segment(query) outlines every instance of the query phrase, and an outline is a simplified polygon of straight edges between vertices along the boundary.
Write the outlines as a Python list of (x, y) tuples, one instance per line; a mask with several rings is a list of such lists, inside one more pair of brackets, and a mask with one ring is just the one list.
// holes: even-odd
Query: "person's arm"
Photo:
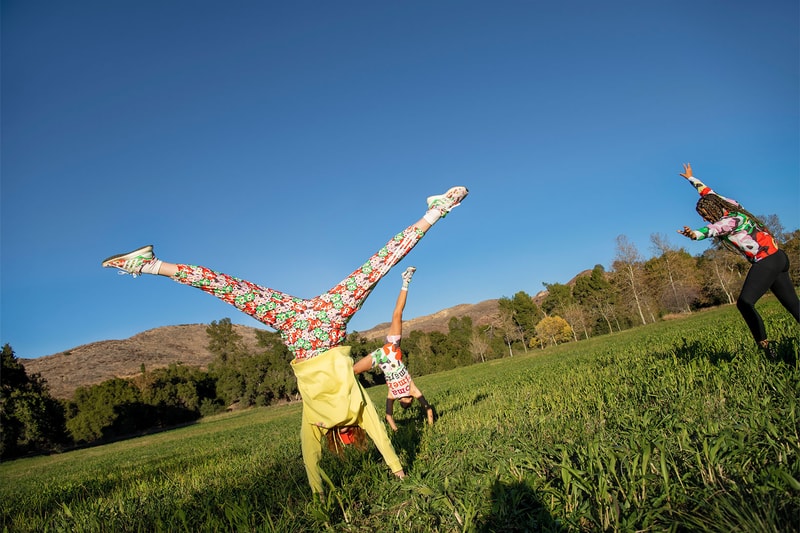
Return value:
[(700, 196), (704, 196), (708, 194), (716, 194), (713, 190), (698, 179), (693, 176), (693, 172), (690, 163), (683, 164), (684, 172), (679, 174), (683, 177), (689, 181), (692, 186), (696, 189)]
[(694, 230), (687, 226), (684, 226), (682, 230), (678, 230), (678, 234), (679, 233), (693, 240), (700, 240), (705, 238), (701, 232)]
[(359, 374), (367, 371), (374, 367), (374, 359), (372, 353), (371, 353), (361, 359), (353, 365), (353, 370), (355, 374)]
[(420, 395), (417, 399), (421, 407), (425, 412), (427, 419), (429, 425), (433, 425), (434, 421), (434, 413), (432, 408), (423, 395)]
[(679, 174), (683, 177), (688, 180), (693, 187), (697, 190), (701, 197), (709, 194), (713, 194), (734, 205), (740, 205), (737, 201), (723, 196), (718, 193), (693, 176), (693, 172), (690, 164), (684, 164), (684, 172)]
[(416, 267), (410, 266), (402, 273), (402, 286), (397, 298), (395, 306), (393, 311), (391, 325), (387, 337), (400, 337), (402, 334), (402, 318), (407, 299), (408, 287), (416, 270)]
[(319, 494), (324, 493), (324, 490), (320, 473), (319, 464), (322, 454), (322, 449), (321, 440), (324, 436), (322, 430), (316, 426), (307, 422), (303, 415), (301, 430), (301, 447), (303, 459), (309, 483), (313, 492)]
[(393, 411), (394, 399), (390, 397), (387, 397), (386, 402), (386, 413), (385, 417), (387, 422), (393, 431), (397, 431), (397, 427), (393, 417)]
[(708, 225), (694, 230), (687, 226), (683, 226), (683, 230), (677, 232), (694, 240), (702, 240), (711, 237), (722, 237), (730, 234), (735, 230), (738, 225), (738, 221), (736, 217), (726, 216), (721, 219), (717, 222)]
[(402, 336), (402, 328), (403, 314), (407, 299), (407, 289), (403, 288), (400, 291), (396, 301), (395, 307), (392, 314), (392, 318), (390, 328), (388, 334), (389, 337), (394, 336)]

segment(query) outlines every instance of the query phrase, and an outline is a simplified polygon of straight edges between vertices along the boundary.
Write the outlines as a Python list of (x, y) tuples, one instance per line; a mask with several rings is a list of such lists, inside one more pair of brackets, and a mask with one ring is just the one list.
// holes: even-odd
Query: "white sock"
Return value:
[(159, 274), (160, 268), (163, 261), (155, 259), (143, 265), (141, 269), (141, 273), (144, 273), (156, 275)]
[(431, 208), (433, 209), (428, 210), (423, 217), (425, 221), (432, 225), (436, 223), (442, 215), (441, 211), (435, 208)]

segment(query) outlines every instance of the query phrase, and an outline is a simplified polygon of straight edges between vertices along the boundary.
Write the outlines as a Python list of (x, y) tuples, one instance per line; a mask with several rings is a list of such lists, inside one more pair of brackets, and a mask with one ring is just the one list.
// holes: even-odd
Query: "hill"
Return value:
[[(40, 373), (47, 381), (53, 398), (70, 399), (78, 387), (96, 384), (115, 377), (131, 377), (141, 372), (142, 366), (149, 370), (177, 363), (204, 368), (214, 359), (207, 347), (206, 323), (168, 326), (152, 329), (122, 340), (106, 340), (80, 346), (55, 354), (34, 359), (19, 359), (29, 373)], [(494, 299), (474, 304), (463, 304), (429, 315), (404, 321), (404, 327), (407, 331), (418, 330), (426, 332), (438, 331), (444, 333), (448, 332), (448, 322), (453, 317), (471, 316), (474, 325), (483, 325), (488, 323), (496, 313), (498, 300)], [(248, 347), (257, 349), (256, 328), (234, 324), (235, 330), (241, 335)], [(381, 338), (387, 334), (389, 322), (358, 333), (369, 339)]]
[[(474, 327), (489, 324), (496, 315), (498, 310), (498, 299), (493, 299), (474, 304), (462, 304), (421, 317), (404, 320), (403, 325), (404, 331), (421, 331), (427, 333), (435, 331), (447, 333), (450, 319), (454, 317), (459, 318), (468, 316), (472, 319)], [(390, 323), (386, 322), (377, 325), (371, 329), (357, 332), (369, 340), (381, 338), (387, 335)]]
[[(19, 359), (29, 373), (39, 373), (47, 380), (52, 397), (66, 399), (71, 398), (75, 390), (81, 386), (96, 384), (115, 377), (130, 377), (141, 372), (142, 364), (147, 369), (165, 367), (175, 362), (205, 368), (214, 358), (207, 348), (206, 324), (167, 326), (148, 330), (123, 340), (105, 340), (84, 345), (55, 354), (34, 359)], [(256, 348), (255, 328), (234, 325), (235, 330), (241, 335), (248, 347)]]

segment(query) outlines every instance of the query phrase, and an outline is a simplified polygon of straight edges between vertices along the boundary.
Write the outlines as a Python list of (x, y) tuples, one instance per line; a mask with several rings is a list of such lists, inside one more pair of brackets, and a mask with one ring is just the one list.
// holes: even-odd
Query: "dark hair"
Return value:
[[(700, 198), (696, 205), (696, 211), (705, 219), (713, 223), (717, 222), (724, 217), (726, 213), (739, 213), (745, 215), (755, 225), (757, 230), (770, 232), (765, 224), (757, 217), (748, 211), (743, 206), (731, 202), (715, 194), (711, 193)], [(718, 244), (731, 251), (737, 253), (742, 253), (737, 248), (726, 239), (719, 237), (714, 237), (714, 241)]]
[[(399, 398), (398, 401), (403, 409), (409, 409), (412, 405), (414, 400), (414, 396), (406, 396)], [(404, 402), (405, 399), (408, 399), (408, 401)]]
[(360, 451), (365, 451), (367, 448), (366, 432), (359, 426), (346, 426), (348, 429), (347, 434), (349, 439), (342, 438), (342, 427), (337, 426), (328, 430), (325, 435), (327, 447), (333, 453), (340, 457), (344, 454), (344, 445), (352, 445)]
[(704, 218), (712, 222), (716, 222), (725, 216), (725, 212), (734, 213), (741, 213), (748, 217), (759, 230), (767, 230), (766, 225), (757, 217), (748, 211), (742, 206), (731, 202), (715, 194), (711, 193), (701, 197), (696, 204), (696, 211)]

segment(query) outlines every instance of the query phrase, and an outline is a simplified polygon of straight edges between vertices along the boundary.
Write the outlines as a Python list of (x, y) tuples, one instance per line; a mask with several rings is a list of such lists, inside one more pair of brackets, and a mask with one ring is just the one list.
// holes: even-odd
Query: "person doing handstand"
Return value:
[(165, 276), (179, 283), (200, 289), (234, 306), (241, 311), (279, 332), (282, 340), (294, 357), (291, 363), (303, 401), (301, 440), (303, 458), (309, 483), (314, 493), (324, 492), (318, 463), (321, 457), (321, 442), (329, 433), (331, 441), (360, 442), (359, 432), (365, 431), (375, 443), (392, 472), (400, 479), (406, 475), (374, 406), (355, 377), (349, 346), (342, 346), (348, 321), (361, 307), (379, 280), (411, 250), (434, 224), (462, 201), (468, 194), (466, 187), (453, 187), (444, 194), (428, 197), (428, 209), (421, 219), (395, 236), (367, 261), (327, 292), (310, 299), (303, 299), (201, 266), (166, 262), (155, 258), (152, 244), (104, 259), (101, 266), (115, 268), (134, 277), (144, 274)]
[(400, 343), (402, 335), (402, 317), (407, 298), (408, 287), (416, 268), (412, 266), (406, 269), (402, 275), (402, 286), (395, 305), (389, 330), (384, 346), (359, 360), (353, 367), (355, 373), (358, 374), (379, 366), (384, 374), (388, 388), (386, 403), (386, 419), (392, 430), (397, 431), (397, 427), (393, 417), (393, 408), (396, 399), (403, 408), (409, 408), (416, 397), (426, 415), (429, 425), (434, 423), (434, 413), (432, 408), (428, 403), (422, 393), (415, 384), (402, 360), (402, 352), (400, 348)]
[(755, 306), (756, 302), (770, 289), (787, 311), (800, 323), (800, 302), (789, 275), (789, 259), (785, 252), (780, 249), (764, 223), (734, 200), (721, 196), (694, 176), (691, 165), (686, 163), (682, 175), (699, 192), (700, 198), (696, 205), (696, 212), (710, 224), (695, 230), (685, 226), (677, 232), (696, 241), (714, 237), (730, 249), (742, 254), (751, 264), (736, 304), (754, 339), (769, 357), (775, 358), (776, 354), (768, 339), (763, 321)]

